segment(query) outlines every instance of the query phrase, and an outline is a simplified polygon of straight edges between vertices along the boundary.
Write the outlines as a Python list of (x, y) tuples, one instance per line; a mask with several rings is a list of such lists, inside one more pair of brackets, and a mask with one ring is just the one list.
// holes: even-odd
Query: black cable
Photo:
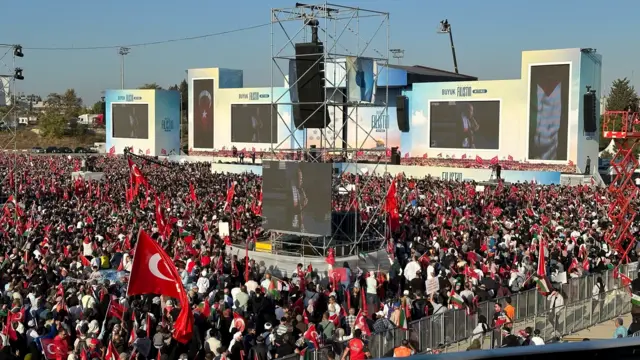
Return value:
[(122, 47), (126, 47), (130, 48), (157, 45), (178, 42), (196, 40), (238, 32), (260, 28), (270, 25), (272, 23), (264, 23), (266, 24), (255, 25), (242, 28), (213, 33), (194, 36), (171, 39), (149, 42), (132, 44), (120, 45), (99, 46), (81, 47), (35, 47), (23, 46), (23, 49), (27, 50), (44, 51), (68, 51), (93, 50), (116, 49)]

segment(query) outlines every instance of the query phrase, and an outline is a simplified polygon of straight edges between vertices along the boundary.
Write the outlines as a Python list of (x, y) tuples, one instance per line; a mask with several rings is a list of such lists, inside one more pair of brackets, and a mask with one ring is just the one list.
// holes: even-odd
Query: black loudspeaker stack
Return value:
[(309, 151), (309, 161), (315, 162), (319, 161), (319, 155), (316, 145), (311, 145)]
[(398, 127), (401, 132), (409, 132), (410, 128), (408, 112), (408, 97), (401, 95), (396, 97), (396, 103), (397, 121)]
[(297, 79), (290, 80), (292, 84), (297, 80), (295, 84), (298, 98), (297, 103), (293, 105), (293, 113), (294, 123), (297, 129), (312, 128), (326, 128), (329, 119), (326, 115), (326, 107), (321, 106), (325, 99), (324, 82), (324, 49), (322, 43), (315, 43), (299, 43), (295, 45), (296, 56), (295, 65), (295, 74)]
[(391, 150), (391, 164), (394, 165), (400, 165), (400, 154), (398, 151), (398, 147), (392, 147)]
[(584, 132), (588, 133), (592, 133), (597, 131), (597, 112), (596, 101), (597, 101), (595, 92), (589, 91), (583, 95), (583, 100)]

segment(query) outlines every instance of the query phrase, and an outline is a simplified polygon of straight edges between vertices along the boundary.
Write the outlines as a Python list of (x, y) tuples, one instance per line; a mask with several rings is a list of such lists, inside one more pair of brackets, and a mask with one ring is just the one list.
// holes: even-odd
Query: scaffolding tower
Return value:
[[(0, 124), (5, 124), (9, 132), (9, 138), (0, 144), (0, 151), (13, 153), (12, 161), (9, 165), (12, 169), (11, 171), (7, 170), (5, 176), (0, 184), (0, 202), (4, 203), (10, 194), (17, 196), (17, 182), (15, 178), (18, 152), (16, 139), (18, 124), (18, 113), (20, 102), (25, 99), (18, 95), (17, 80), (24, 80), (21, 68), (17, 66), (17, 59), (24, 57), (22, 45), (13, 44), (0, 44), (0, 85), (4, 94), (5, 104), (0, 104), (8, 107), (8, 111), (4, 115), (0, 117)], [(14, 184), (14, 188), (5, 188), (5, 184), (10, 184)], [(12, 181), (7, 178), (13, 176)], [(7, 60), (8, 56), (11, 60)]]
[(620, 254), (622, 262), (629, 262), (628, 252), (635, 246), (635, 239), (632, 234), (631, 227), (637, 214), (637, 210), (634, 204), (640, 191), (633, 181), (633, 175), (638, 167), (638, 159), (633, 155), (640, 142), (640, 120), (638, 112), (626, 111), (605, 111), (603, 122), (603, 136), (608, 139), (613, 139), (617, 149), (615, 156), (610, 160), (614, 171), (613, 179), (607, 188), (612, 200), (608, 208), (608, 215), (612, 223), (612, 228), (605, 234), (605, 239), (610, 251), (616, 251)]
[[(375, 165), (376, 172), (387, 172), (388, 149), (389, 107), (390, 101), (388, 84), (377, 88), (372, 102), (347, 101), (347, 57), (371, 59), (374, 63), (374, 82), (389, 63), (390, 54), (389, 41), (389, 13), (326, 3), (311, 5), (297, 3), (295, 7), (271, 9), (271, 103), (272, 119), (283, 123), (288, 131), (287, 136), (271, 146), (263, 160), (279, 160), (316, 162), (335, 161), (343, 162), (342, 172), (333, 176), (347, 177), (345, 173), (360, 174), (362, 168), (357, 162), (366, 159)], [(382, 204), (365, 224), (361, 223), (358, 211), (351, 217), (342, 217), (338, 224), (333, 223), (331, 227), (342, 228), (344, 221), (353, 221), (353, 233), (340, 232), (319, 236), (270, 230), (272, 253), (309, 256), (325, 256), (328, 248), (334, 248), (336, 256), (349, 256), (381, 248), (387, 229), (372, 231), (371, 223), (376, 216), (383, 216)], [(289, 79), (289, 63), (296, 60), (295, 43), (309, 43), (309, 39), (322, 42), (323, 52), (320, 57), (324, 70), (324, 99), (311, 105), (324, 114), (326, 127), (321, 129), (297, 129), (292, 120), (283, 114), (293, 114), (293, 108), (304, 103), (292, 101), (298, 79)], [(358, 202), (368, 183), (354, 182), (348, 186), (353, 195), (349, 203), (349, 209), (359, 209)], [(384, 145), (380, 146), (365, 146), (373, 139)], [(363, 119), (365, 113), (369, 115), (374, 109), (376, 118)], [(273, 89), (284, 85), (284, 93), (275, 93)], [(391, 181), (386, 181), (386, 186), (380, 191), (385, 193)], [(343, 188), (333, 183), (333, 192)], [(382, 126), (366, 126), (374, 122)], [(304, 124), (308, 119), (299, 119)]]

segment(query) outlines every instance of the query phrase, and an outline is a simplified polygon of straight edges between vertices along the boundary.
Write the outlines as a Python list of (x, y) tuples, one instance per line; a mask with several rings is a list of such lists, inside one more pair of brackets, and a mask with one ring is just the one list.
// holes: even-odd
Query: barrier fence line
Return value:
[[(613, 319), (631, 311), (630, 295), (621, 285), (620, 280), (614, 279), (612, 269), (600, 274), (591, 274), (585, 277), (570, 279), (561, 287), (565, 297), (563, 306), (551, 308), (548, 300), (534, 289), (511, 295), (512, 303), (515, 309), (515, 317), (513, 321), (513, 334), (528, 327), (540, 330), (542, 338), (547, 342), (560, 337), (580, 331), (605, 321)], [(441, 314), (429, 316), (409, 323), (408, 330), (396, 329), (374, 334), (368, 340), (368, 347), (373, 358), (392, 357), (393, 349), (401, 344), (402, 340), (409, 340), (417, 353), (425, 352), (430, 349), (443, 348), (443, 352), (465, 351), (474, 339), (479, 339), (482, 350), (501, 346), (503, 334), (498, 330), (490, 329), (484, 334), (472, 334), (477, 324), (477, 315), (484, 315), (490, 323), (493, 316), (493, 304), (497, 302), (504, 306), (504, 297), (480, 303), (477, 313), (468, 316), (464, 309), (449, 310)], [(309, 360), (328, 360), (327, 353), (331, 346), (325, 346), (317, 350), (312, 350), (304, 357)], [(638, 262), (620, 266), (619, 272), (634, 280), (637, 274)], [(593, 294), (593, 287), (598, 277), (602, 277), (606, 290), (603, 294)], [(294, 354), (282, 358), (289, 360), (299, 358), (300, 354)], [(343, 349), (345, 344), (338, 344), (338, 349)]]

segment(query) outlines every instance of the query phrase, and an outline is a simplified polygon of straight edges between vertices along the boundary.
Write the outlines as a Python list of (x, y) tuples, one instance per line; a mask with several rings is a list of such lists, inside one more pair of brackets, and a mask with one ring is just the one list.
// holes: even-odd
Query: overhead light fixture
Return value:
[(14, 53), (13, 53), (15, 57), (20, 57), (20, 58), (24, 57), (23, 49), (22, 46), (18, 45), (15, 45), (14, 48)]
[(14, 71), (14, 76), (13, 76), (15, 80), (24, 80), (24, 77), (22, 73), (23, 73), (23, 69), (19, 68), (16, 68)]

